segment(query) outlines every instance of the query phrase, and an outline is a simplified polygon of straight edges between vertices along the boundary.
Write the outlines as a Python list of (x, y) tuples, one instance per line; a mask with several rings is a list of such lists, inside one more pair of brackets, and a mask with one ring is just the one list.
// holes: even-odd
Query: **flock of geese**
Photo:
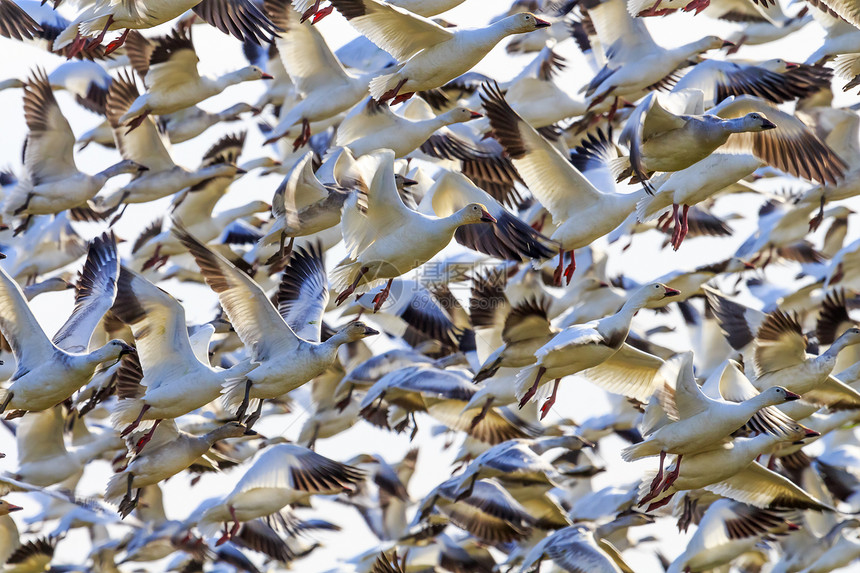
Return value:
[[(336, 572), (821, 572), (857, 569), (860, 553), (860, 330), (852, 317), (860, 304), (860, 240), (851, 242), (860, 176), (860, 114), (833, 101), (860, 84), (860, 8), (855, 0), (632, 0), (518, 0), (484, 27), (464, 27), (446, 17), (458, 0), (0, 0), (0, 46), (20, 42), (55, 54), (53, 68), (34, 67), (26, 77), (0, 78), (0, 89), (20, 92), (27, 131), (22, 153), (0, 177), (0, 410), (7, 442), (0, 500), (0, 559), (4, 571), (311, 571), (324, 561)], [(736, 32), (666, 48), (651, 36), (648, 22), (730, 22)], [(212, 78), (200, 74), (194, 38), (208, 25), (223, 33), (205, 60), (241, 47), (249, 65)], [(805, 61), (743, 59), (739, 53), (795, 37), (815, 27), (823, 39)], [(332, 52), (319, 23), (329, 17), (355, 29), (357, 37)], [(211, 145), (196, 168), (177, 164), (171, 146), (190, 141)], [(507, 69), (494, 78), (474, 70), (502, 42)], [(79, 168), (80, 158), (97, 148), (114, 163), (93, 174)], [(102, 122), (76, 136), (65, 115), (72, 113)], [(238, 197), (231, 184), (251, 179), (263, 200)], [(207, 499), (164, 500), (168, 482)], [(136, 237), (125, 234), (146, 213), (161, 213)], [(322, 455), (341, 437), (352, 457)], [(55, 333), (44, 329), (46, 315), (69, 317)], [(74, 307), (61, 306), (53, 294), (74, 289)], [(734, 224), (754, 229), (747, 239), (734, 235)], [(209, 112), (214, 95), (233, 105)], [(575, 52), (584, 64), (573, 67), (563, 54)], [(731, 212), (740, 203), (759, 212)]]

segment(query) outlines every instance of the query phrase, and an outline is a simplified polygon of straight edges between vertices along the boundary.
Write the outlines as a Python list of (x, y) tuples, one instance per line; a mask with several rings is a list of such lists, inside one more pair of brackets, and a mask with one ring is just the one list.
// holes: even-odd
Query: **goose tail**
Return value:
[[(143, 401), (138, 399), (129, 398), (118, 400), (111, 415), (111, 423), (115, 429), (121, 431), (133, 423), (138, 417), (144, 405)], [(153, 420), (141, 420), (137, 429), (137, 431), (148, 428), (153, 424)]]
[[(515, 394), (517, 401), (521, 401), (535, 382), (540, 367), (537, 363), (524, 368), (517, 374), (515, 382)], [(547, 379), (544, 375), (540, 381), (537, 391), (531, 399), (539, 402), (548, 397), (550, 387), (547, 383)]]
[(383, 95), (397, 88), (402, 78), (398, 72), (390, 74), (377, 76), (369, 83), (369, 91), (374, 100), (379, 101)]
[(105, 502), (115, 505), (118, 505), (127, 491), (128, 479), (126, 472), (121, 472), (113, 475), (109, 478), (104, 497)]
[(644, 441), (639, 443), (631, 445), (622, 449), (621, 454), (623, 460), (629, 462), (640, 459), (642, 458), (659, 454), (659, 448), (655, 452), (655, 447), (650, 441)]

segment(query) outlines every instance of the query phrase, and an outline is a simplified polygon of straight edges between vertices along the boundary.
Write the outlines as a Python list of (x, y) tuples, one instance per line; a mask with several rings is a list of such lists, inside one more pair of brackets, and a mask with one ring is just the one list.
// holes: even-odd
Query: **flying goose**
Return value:
[(195, 352), (188, 335), (184, 308), (170, 295), (133, 271), (121, 267), (117, 285), (117, 297), (112, 311), (118, 318), (131, 327), (138, 350), (139, 364), (127, 364), (126, 368), (138, 368), (143, 380), (127, 379), (118, 392), (121, 398), (115, 406), (111, 415), (113, 425), (126, 437), (144, 421), (156, 421), (151, 429), (135, 447), (138, 452), (151, 439), (160, 420), (177, 418), (216, 400), (221, 394), (222, 386), (228, 381), (245, 375), (255, 367), (247, 359), (228, 369), (218, 370), (211, 367), (206, 353)]
[(330, 3), (361, 33), (397, 59), (400, 64), (395, 72), (377, 76), (370, 83), (370, 95), (380, 103), (391, 101), (395, 104), (407, 100), (416, 92), (436, 88), (470, 70), (501, 40), (510, 35), (530, 32), (551, 25), (528, 12), (513, 15), (482, 28), (472, 29), (446, 29), (432, 21), (392, 5), (374, 0), (334, 0)]
[(366, 156), (368, 169), (373, 169), (366, 212), (359, 210), (358, 195), (351, 195), (344, 206), (342, 228), (345, 243), (347, 247), (347, 257), (336, 266), (332, 273), (332, 287), (340, 292), (335, 303), (340, 304), (361, 286), (372, 288), (387, 279), (387, 284), (375, 301), (377, 311), (388, 296), (393, 279), (427, 262), (449, 243), (458, 227), (481, 222), (497, 222), (481, 203), (469, 203), (447, 217), (431, 217), (409, 209), (396, 191), (394, 173), (394, 153), (390, 150), (382, 150)]
[(677, 290), (671, 289), (659, 283), (652, 283), (641, 287), (631, 294), (620, 310), (615, 314), (590, 323), (574, 325), (563, 330), (535, 352), (535, 363), (520, 370), (517, 376), (517, 394), (521, 407), (535, 396), (540, 387), (547, 384), (546, 379), (555, 379), (551, 395), (541, 407), (541, 413), (544, 418), (555, 402), (558, 386), (562, 377), (583, 371), (586, 378), (607, 389), (645, 402), (652, 395), (654, 376), (662, 363), (659, 358), (638, 350), (625, 343), (634, 314), (651, 302), (679, 294)]
[[(251, 363), (255, 368), (244, 376), (226, 384), (224, 400), (228, 407), (238, 407), (236, 418), (243, 418), (250, 399), (259, 399), (258, 413), (253, 416), (249, 425), (258, 417), (264, 399), (278, 397), (304, 384), (325, 371), (333, 363), (339, 346), (379, 333), (360, 322), (350, 323), (324, 342), (320, 342), (321, 318), (328, 299), (328, 286), (323, 267), (317, 264), (313, 273), (302, 278), (302, 282), (308, 286), (292, 292), (296, 298), (286, 297), (280, 301), (277, 309), (259, 286), (245, 273), (239, 270), (221, 255), (213, 252), (186, 231), (178, 221), (174, 221), (172, 231), (194, 257), (207, 283), (218, 295), (222, 306), (236, 332), (249, 351)], [(281, 284), (290, 284), (288, 274)]]
[[(423, 17), (428, 17), (443, 13), (461, 4), (464, 0), (386, 0), (386, 3)], [(294, 0), (295, 9), (300, 13), (302, 22), (312, 17), (315, 24), (333, 11), (334, 6), (330, 6), (320, 9), (321, 0)]]
[(367, 85), (376, 71), (355, 75), (347, 71), (331, 51), (321, 33), (309, 23), (300, 23), (299, 15), (288, 0), (266, 0), (265, 6), (269, 16), (285, 31), (275, 37), (275, 43), (286, 71), (302, 99), (288, 109), (282, 107), (278, 123), (268, 135), (267, 143), (273, 142), (289, 134), (296, 125), (301, 124), (293, 144), (293, 152), (308, 143), (312, 134), (311, 124), (327, 120), (350, 109), (367, 95)]
[[(612, 189), (598, 189), (552, 145), (518, 115), (507, 103), (499, 88), (485, 85), (482, 100), (493, 131), (531, 192), (551, 214), (556, 227), (550, 238), (559, 244), (559, 264), (554, 276), (557, 286), (565, 276), (569, 285), (576, 267), (572, 251), (585, 246), (616, 228), (635, 208), (636, 203), (644, 194), (621, 194)], [(564, 269), (564, 256), (567, 251), (571, 252), (571, 263)]]
[[(54, 52), (68, 46), (72, 56), (81, 51), (100, 45), (108, 31), (124, 29), (122, 35), (107, 46), (104, 53), (109, 54), (124, 44), (131, 30), (151, 28), (172, 20), (190, 9), (202, 19), (227, 34), (232, 34), (241, 41), (247, 40), (256, 43), (266, 42), (277, 29), (251, 0), (182, 0), (178, 2), (167, 0), (158, 0), (144, 4), (138, 0), (130, 0), (126, 2), (95, 3), (89, 6), (55, 38), (53, 45)], [(94, 33), (99, 33), (94, 39), (87, 38)]]
[(17, 368), (8, 387), (0, 391), (0, 413), (10, 407), (23, 411), (45, 410), (63, 401), (89, 381), (100, 364), (116, 360), (135, 350), (120, 339), (111, 340), (103, 346), (90, 350), (90, 339), (99, 321), (112, 304), (116, 291), (116, 279), (118, 272), (118, 257), (114, 239), (105, 235), (94, 240), (91, 244), (76, 296), (75, 311), (52, 339), (48, 339), (28, 305), (21, 289), (11, 278), (4, 269), (0, 267), (0, 306), (3, 310), (0, 320), (0, 331), (11, 346), (17, 363)]
[(82, 205), (95, 196), (110, 178), (127, 173), (138, 173), (146, 171), (145, 167), (131, 160), (124, 160), (95, 175), (88, 175), (79, 171), (74, 158), (75, 139), (68, 122), (61, 112), (53, 93), (49, 79), (44, 70), (36, 70), (24, 87), (24, 113), (28, 129), (27, 144), (24, 154), (24, 162), (27, 176), (5, 199), (2, 210), (9, 216), (26, 215), (29, 223), (29, 216), (41, 214), (53, 214)]
[(214, 79), (201, 77), (197, 69), (198, 58), (190, 37), (180, 30), (175, 30), (168, 36), (158, 38), (152, 41), (142, 40), (129, 43), (130, 60), (138, 73), (143, 77), (147, 92), (133, 101), (124, 114), (117, 119), (117, 123), (128, 127), (128, 131), (132, 131), (140, 125), (149, 114), (164, 115), (183, 110), (220, 93), (230, 86), (243, 82), (273, 78), (255, 66), (249, 66)]

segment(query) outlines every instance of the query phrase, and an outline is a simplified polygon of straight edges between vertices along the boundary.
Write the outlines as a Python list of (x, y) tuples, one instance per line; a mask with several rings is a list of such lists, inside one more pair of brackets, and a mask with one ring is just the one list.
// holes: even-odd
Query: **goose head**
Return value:
[(253, 81), (263, 79), (271, 80), (274, 79), (272, 75), (265, 73), (262, 69), (257, 66), (248, 66), (243, 68), (237, 72), (237, 78), (241, 81)]
[(707, 36), (695, 43), (701, 52), (733, 46), (736, 45), (717, 36)]
[(480, 203), (470, 203), (458, 211), (457, 216), (461, 225), (488, 222), (494, 223), (498, 220), (489, 213), (486, 207)]
[(773, 129), (777, 127), (774, 123), (767, 119), (763, 114), (753, 112), (747, 114), (741, 118), (739, 122), (738, 122), (743, 129), (748, 132), (758, 132)]
[(123, 160), (110, 167), (103, 172), (104, 175), (108, 177), (112, 177), (125, 174), (138, 174), (149, 170), (149, 168), (136, 162), (129, 160)]
[(793, 401), (801, 398), (801, 396), (795, 393), (789, 391), (783, 387), (779, 386), (773, 386), (761, 393), (762, 399), (766, 405), (770, 406), (779, 405), (789, 401)]
[(840, 346), (844, 348), (845, 347), (853, 345), (860, 343), (860, 328), (854, 327), (847, 330), (839, 337), (838, 341), (840, 341)]
[(787, 431), (785, 434), (785, 440), (799, 445), (803, 443), (805, 439), (821, 436), (820, 433), (814, 430), (808, 428), (800, 424), (795, 424), (788, 426)]
[(360, 321), (355, 321), (346, 326), (337, 333), (342, 334), (345, 341), (348, 342), (354, 342), (365, 338), (371, 336), (379, 334), (379, 332)]
[(15, 505), (5, 500), (0, 500), (0, 515), (7, 515), (12, 512), (22, 510), (23, 508)]
[(447, 112), (447, 119), (453, 123), (461, 123), (483, 117), (481, 113), (473, 111), (464, 107), (457, 107)]
[(215, 429), (208, 433), (208, 436), (213, 442), (229, 438), (258, 435), (258, 433), (235, 421), (231, 421)]
[(105, 344), (97, 353), (97, 357), (101, 363), (102, 362), (112, 360), (119, 360), (123, 355), (136, 353), (136, 349), (120, 339), (114, 339)]
[(630, 298), (630, 301), (643, 307), (648, 304), (660, 301), (666, 298), (679, 295), (680, 291), (669, 287), (661, 283), (652, 283), (639, 288)]
[(536, 17), (533, 13), (528, 12), (524, 12), (509, 16), (502, 21), (505, 25), (505, 29), (512, 34), (517, 34), (531, 32), (538, 29), (549, 27), (551, 23)]

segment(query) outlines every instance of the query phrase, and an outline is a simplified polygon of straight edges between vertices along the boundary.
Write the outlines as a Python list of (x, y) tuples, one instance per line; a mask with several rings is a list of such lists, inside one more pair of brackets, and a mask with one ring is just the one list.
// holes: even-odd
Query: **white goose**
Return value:
[(154, 485), (175, 475), (189, 467), (202, 456), (217, 442), (221, 440), (256, 434), (237, 422), (230, 422), (200, 436), (196, 436), (180, 431), (173, 423), (160, 426), (158, 440), (152, 442), (129, 462), (126, 468), (109, 479), (104, 497), (106, 502), (117, 504), (121, 515), (125, 517), (136, 507), (141, 489), (149, 485)]
[(142, 38), (130, 43), (127, 49), (130, 53), (129, 57), (137, 72), (143, 76), (148, 91), (136, 99), (122, 116), (118, 118), (117, 123), (128, 126), (129, 132), (139, 126), (149, 114), (164, 115), (180, 111), (221, 93), (228, 87), (242, 82), (273, 78), (254, 65), (212, 79), (199, 76), (197, 66), (198, 58), (191, 39), (178, 29), (169, 36), (159, 38), (151, 42)]
[[(443, 13), (461, 4), (465, 0), (387, 0), (387, 3), (424, 17), (428, 17)], [(313, 16), (313, 23), (316, 23), (327, 15), (331, 13), (334, 7), (330, 6), (320, 9), (319, 5), (323, 0), (292, 0), (297, 11), (302, 14), (302, 22)]]
[(320, 342), (322, 315), (328, 299), (328, 287), (324, 269), (319, 253), (312, 272), (300, 277), (293, 277), (290, 272), (285, 273), (281, 286), (285, 293), (276, 309), (259, 285), (219, 254), (213, 252), (186, 232), (178, 222), (174, 221), (173, 231), (194, 257), (207, 283), (218, 295), (222, 306), (236, 332), (249, 351), (251, 363), (257, 367), (245, 376), (226, 383), (224, 401), (230, 407), (238, 406), (237, 417), (243, 418), (250, 399), (260, 400), (256, 415), (252, 415), (249, 425), (259, 416), (264, 399), (278, 397), (304, 384), (322, 373), (333, 363), (339, 346), (379, 333), (360, 322), (350, 323), (324, 342)]
[(218, 500), (205, 504), (193, 513), (198, 516), (197, 527), (204, 536), (214, 536), (222, 525), (233, 521), (233, 526), (222, 535), (217, 544), (224, 543), (238, 532), (241, 523), (278, 512), (285, 506), (305, 499), (314, 494), (328, 495), (352, 491), (365, 476), (360, 470), (332, 460), (300, 446), (289, 444), (279, 444), (268, 449), (252, 464), (230, 493)]
[[(142, 380), (136, 385), (133, 380), (126, 380), (111, 416), (114, 427), (121, 429), (123, 436), (128, 435), (144, 420), (155, 420), (155, 425), (137, 446), (138, 452), (152, 437), (159, 420), (176, 418), (206, 405), (220, 397), (222, 387), (227, 381), (242, 377), (255, 367), (247, 359), (226, 370), (213, 369), (205, 352), (209, 340), (196, 353), (188, 336), (184, 308), (177, 300), (136, 273), (122, 266), (119, 275), (116, 301), (113, 311), (116, 316), (131, 327), (138, 349), (139, 365), (142, 369)], [(122, 368), (134, 368), (136, 364), (124, 364)]]
[[(189, 10), (194, 10), (196, 15), (225, 33), (232, 34), (241, 41), (246, 40), (257, 43), (268, 41), (268, 36), (275, 32), (276, 28), (251, 0), (157, 0), (144, 3), (140, 0), (131, 0), (124, 2), (98, 2), (91, 5), (57, 36), (53, 44), (54, 51), (69, 47), (69, 57), (101, 43), (108, 31), (125, 29), (122, 35), (107, 46), (104, 53), (109, 54), (123, 45), (131, 29), (144, 29), (160, 25), (178, 17)], [(98, 36), (91, 40), (86, 37), (97, 32)]]
[(4, 269), (0, 268), (0, 330), (11, 346), (17, 362), (17, 368), (8, 387), (0, 391), (0, 413), (10, 407), (23, 411), (48, 409), (63, 401), (89, 381), (100, 364), (116, 360), (135, 350), (121, 340), (112, 340), (100, 348), (90, 349), (90, 339), (96, 326), (111, 306), (116, 292), (116, 278), (118, 271), (118, 257), (114, 239), (104, 236), (93, 240), (77, 292), (74, 312), (51, 340), (47, 337), (30, 309), (20, 288), (9, 276)]
[(274, 142), (288, 134), (297, 124), (301, 124), (301, 128), (293, 144), (293, 151), (308, 143), (312, 134), (311, 123), (326, 121), (349, 109), (367, 95), (367, 84), (375, 72), (356, 75), (347, 72), (332, 52), (320, 32), (308, 23), (300, 23), (298, 14), (287, 0), (268, 0), (265, 5), (270, 17), (285, 31), (274, 38), (286, 71), (303, 99), (288, 109), (282, 108), (282, 115), (274, 129), (269, 135), (267, 143)]
[(191, 106), (180, 111), (159, 118), (159, 127), (168, 134), (169, 141), (173, 144), (181, 143), (193, 139), (218, 123), (239, 121), (241, 113), (258, 112), (257, 108), (245, 102), (240, 102), (221, 111), (212, 113), (195, 106)]
[(370, 94), (376, 101), (398, 103), (410, 98), (414, 92), (436, 88), (472, 69), (499, 41), (510, 35), (530, 32), (551, 25), (528, 12), (513, 15), (482, 28), (470, 29), (447, 29), (430, 20), (389, 4), (373, 0), (332, 0), (331, 4), (362, 34), (401, 62), (396, 72), (375, 77), (370, 83)]
[[(667, 377), (667, 381), (676, 383), (670, 406), (664, 408), (672, 421), (664, 425), (650, 424), (647, 410), (645, 419), (648, 426), (642, 430), (646, 440), (621, 450), (625, 462), (660, 454), (660, 467), (653, 483), (654, 488), (663, 481), (663, 463), (667, 453), (676, 454), (674, 474), (666, 478), (663, 487), (668, 487), (678, 475), (684, 455), (698, 453), (719, 446), (730, 438), (731, 434), (743, 426), (762, 408), (782, 404), (788, 401), (797, 400), (800, 396), (779, 386), (774, 386), (741, 403), (708, 397), (698, 385), (693, 374), (693, 352), (685, 352), (678, 359), (665, 363), (662, 372), (678, 369)], [(654, 409), (656, 404), (648, 406)]]
[(430, 217), (407, 208), (397, 192), (394, 174), (394, 153), (390, 150), (382, 150), (367, 156), (363, 165), (373, 172), (366, 214), (359, 211), (357, 194), (348, 198), (343, 211), (342, 228), (348, 256), (332, 270), (332, 287), (340, 292), (335, 302), (339, 305), (362, 285), (371, 288), (388, 278), (388, 285), (374, 300), (377, 311), (387, 298), (393, 279), (425, 263), (447, 246), (460, 226), (483, 222), (497, 222), (481, 203), (470, 203), (447, 217)]
[[(507, 103), (498, 88), (485, 85), (484, 107), (495, 135), (502, 144), (528, 187), (551, 214), (556, 228), (550, 238), (559, 243), (559, 265), (555, 272), (555, 283), (560, 286), (563, 274), (569, 284), (576, 267), (572, 251), (585, 246), (616, 228), (635, 208), (637, 202), (646, 193), (619, 194), (614, 189), (606, 190), (597, 188), (552, 145), (518, 115)], [(564, 270), (565, 251), (571, 251), (571, 263)]]
[(562, 377), (583, 371), (586, 378), (612, 392), (620, 393), (644, 402), (650, 397), (654, 390), (653, 383), (656, 373), (663, 361), (656, 357), (636, 349), (625, 343), (634, 314), (651, 302), (679, 294), (677, 290), (671, 289), (659, 283), (652, 283), (637, 289), (628, 299), (617, 313), (593, 322), (567, 327), (535, 352), (536, 363), (520, 370), (517, 376), (517, 394), (521, 407), (530, 400), (547, 381), (555, 379), (552, 394), (540, 409), (544, 418), (555, 402), (558, 386)]
[(387, 105), (380, 104), (371, 98), (367, 98), (363, 103), (357, 105), (347, 116), (337, 130), (335, 145), (349, 148), (355, 158), (379, 149), (392, 149), (397, 158), (404, 157), (422, 145), (435, 131), (451, 124), (467, 122), (484, 116), (465, 107), (456, 107), (437, 116), (432, 115), (428, 106), (424, 106), (424, 118), (415, 120), (393, 113)]
[(28, 175), (4, 200), (3, 211), (8, 215), (22, 215), (53, 214), (81, 205), (96, 195), (110, 178), (123, 174), (143, 172), (147, 169), (131, 160), (124, 160), (95, 175), (88, 175), (79, 171), (74, 158), (74, 135), (55, 98), (48, 77), (43, 70), (39, 70), (29, 79), (24, 89), (24, 112), (29, 132), (23, 161)]

